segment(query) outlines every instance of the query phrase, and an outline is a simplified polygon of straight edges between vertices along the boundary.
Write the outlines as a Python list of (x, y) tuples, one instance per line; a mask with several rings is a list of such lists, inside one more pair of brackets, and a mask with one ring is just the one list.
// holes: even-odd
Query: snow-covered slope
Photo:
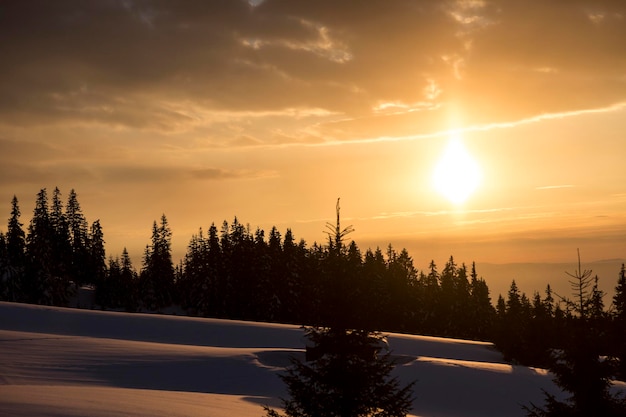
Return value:
[[(263, 405), (279, 407), (286, 390), (277, 375), (293, 355), (302, 355), (304, 343), (302, 330), (296, 326), (157, 315), (133, 314), (44, 307), (0, 302), (0, 415), (13, 416), (201, 416), (206, 417), (263, 416)], [(389, 344), (399, 363), (394, 372), (405, 382), (416, 381), (412, 415), (440, 417), (449, 416), (523, 416), (520, 405), (543, 400), (541, 389), (556, 392), (549, 376), (544, 371), (504, 364), (499, 353), (486, 343), (427, 337), (390, 334)]]

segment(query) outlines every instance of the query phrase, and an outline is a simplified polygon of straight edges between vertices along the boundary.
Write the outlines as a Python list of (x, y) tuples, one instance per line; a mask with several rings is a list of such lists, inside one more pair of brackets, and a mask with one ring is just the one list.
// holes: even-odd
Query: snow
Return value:
[[(278, 375), (292, 356), (303, 357), (304, 340), (302, 329), (296, 326), (174, 316), (120, 313), (46, 307), (0, 302), (0, 416), (124, 416), (151, 417), (166, 416), (215, 417), (264, 415), (263, 404), (278, 408), (286, 392)], [(394, 374), (404, 382), (416, 381), (412, 416), (454, 417), (524, 416), (520, 405), (543, 401), (542, 388), (557, 394), (549, 374), (542, 370), (506, 364), (489, 343), (418, 336), (390, 334), (388, 340), (397, 364)]]

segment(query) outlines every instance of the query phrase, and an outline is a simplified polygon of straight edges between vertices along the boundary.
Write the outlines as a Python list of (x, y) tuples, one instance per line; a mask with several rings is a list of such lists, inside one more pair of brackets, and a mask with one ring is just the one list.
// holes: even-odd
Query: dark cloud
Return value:
[(0, 165), (5, 165), (8, 163), (16, 163), (19, 159), (21, 155), (27, 156), (31, 160), (46, 160), (50, 158), (56, 158), (62, 155), (63, 153), (59, 148), (51, 144), (38, 142), (37, 141), (0, 138)]
[[(27, 1), (3, 3), (0, 19), (0, 124), (20, 125), (81, 123), (175, 132), (201, 122), (211, 111), (256, 112), (294, 108), (319, 108), (360, 120), (373, 117), (380, 126), (391, 126), (396, 117), (374, 111), (389, 102), (407, 110), (413, 106), (440, 106), (440, 120), (452, 104), (464, 110), (468, 123), (508, 120), (545, 113), (608, 105), (626, 99), (626, 43), (626, 4), (620, 1), (560, 2), (503, 0), (497, 1), (329, 1), (267, 0), (254, 7), (244, 0), (200, 1)], [(434, 112), (415, 112), (406, 117), (414, 126), (429, 125)], [(187, 104), (200, 111), (199, 115), (183, 109)]]
[(59, 184), (71, 184), (79, 182), (91, 182), (97, 179), (95, 172), (88, 166), (84, 165), (49, 164), (47, 163), (36, 163), (18, 161), (14, 162), (6, 162), (0, 165), (0, 176), (5, 184), (18, 185), (30, 185), (39, 186), (53, 181)]
[(233, 180), (263, 178), (274, 174), (265, 171), (251, 170), (238, 170), (208, 167), (191, 167), (173, 166), (165, 167), (161, 166), (139, 165), (125, 165), (123, 166), (108, 166), (99, 168), (95, 170), (97, 178), (101, 181), (123, 184), (149, 183), (155, 184), (179, 183), (183, 181), (195, 180), (206, 181)]

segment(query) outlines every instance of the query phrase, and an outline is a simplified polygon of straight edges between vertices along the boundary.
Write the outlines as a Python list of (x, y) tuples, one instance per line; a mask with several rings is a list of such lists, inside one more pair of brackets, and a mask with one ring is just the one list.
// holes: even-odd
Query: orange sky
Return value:
[[(118, 256), (125, 245), (138, 261), (150, 237), (151, 223), (164, 212), (172, 225), (175, 257), (181, 257), (192, 233), (236, 216), (253, 227), (288, 229), (309, 243), (324, 241), (324, 223), (334, 220), (335, 199), (341, 196), (343, 221), (356, 227), (351, 237), (363, 248), (388, 245), (407, 248), (421, 269), (433, 258), (442, 264), (450, 254), (465, 262), (553, 262), (574, 260), (577, 247), (586, 259), (626, 258), (626, 2), (609, 0), (560, 2), (505, 0), (497, 1), (245, 1), (177, 2), (153, 1), (87, 2), (59, 0), (4, 3), (0, 17), (0, 204), (0, 219), (8, 219), (12, 195), (18, 195), (26, 228), (38, 190), (58, 186), (66, 196), (73, 187), (89, 221), (101, 219), (109, 255)], [(454, 130), (482, 171), (482, 183), (463, 205), (452, 205), (432, 188), (432, 174), (450, 139)]]

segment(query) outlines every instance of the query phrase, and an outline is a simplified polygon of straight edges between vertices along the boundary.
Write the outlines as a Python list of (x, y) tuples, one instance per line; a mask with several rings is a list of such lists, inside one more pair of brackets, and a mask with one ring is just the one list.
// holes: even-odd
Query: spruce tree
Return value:
[(10, 301), (25, 301), (24, 294), (24, 278), (26, 263), (26, 234), (22, 228), (23, 224), (20, 221), (21, 213), (17, 197), (14, 194), (11, 204), (11, 213), (8, 222), (7, 232), (5, 237), (6, 247), (6, 257), (3, 276), (3, 299)]
[(208, 230), (207, 245), (207, 282), (208, 302), (207, 307), (208, 309), (206, 314), (211, 316), (218, 317), (222, 315), (224, 310), (223, 298), (221, 298), (222, 290), (224, 282), (220, 274), (223, 269), (223, 263), (222, 254), (217, 227), (212, 223)]
[(7, 241), (4, 233), (0, 232), (0, 300), (4, 301), (9, 299), (9, 294), (8, 285), (10, 277), (9, 260), (7, 248)]
[(626, 266), (622, 264), (619, 274), (618, 281), (613, 299), (612, 330), (612, 343), (614, 347), (614, 353), (618, 360), (617, 371), (617, 377), (626, 382)]
[(130, 312), (135, 311), (137, 307), (136, 292), (136, 287), (137, 275), (134, 269), (126, 248), (124, 248), (122, 253), (121, 258), (109, 259), (104, 278), (101, 281), (96, 287), (96, 303), (104, 308), (123, 309)]
[(267, 243), (265, 242), (263, 230), (258, 230), (255, 234), (255, 251), (256, 274), (260, 277), (257, 281), (258, 291), (258, 297), (264, 301), (265, 307), (261, 306), (270, 321), (275, 321), (288, 322), (294, 317), (290, 313), (290, 304), (289, 299), (292, 288), (292, 284), (288, 279), (288, 270), (283, 258), (283, 247), (281, 235), (277, 228), (273, 226), (270, 231)]
[(120, 261), (121, 271), (121, 279), (122, 283), (120, 295), (121, 296), (121, 300), (120, 304), (128, 311), (136, 311), (138, 302), (138, 275), (134, 267), (133, 267), (131, 259), (125, 246), (122, 252)]
[(76, 192), (73, 188), (69, 194), (65, 210), (65, 217), (67, 224), (71, 249), (71, 274), (78, 286), (88, 283), (93, 283), (93, 279), (88, 275), (89, 261), (89, 236), (88, 223), (81, 209)]
[[(417, 284), (417, 271), (414, 266), (413, 262), (405, 248), (398, 255), (394, 250), (387, 260), (387, 279), (389, 291), (389, 300), (386, 314), (389, 322), (385, 329), (391, 331), (408, 332), (410, 323), (415, 319), (412, 308), (416, 298)], [(367, 309), (366, 305), (363, 309)]]
[(505, 301), (503, 297), (499, 297), (496, 309), (497, 313), (496, 325), (494, 337), (494, 344), (502, 353), (505, 360), (515, 362), (527, 364), (526, 359), (524, 355), (527, 343), (527, 324), (531, 309), (530, 302), (524, 293), (520, 293), (515, 280), (512, 282)]
[(426, 334), (441, 334), (442, 325), (440, 320), (442, 307), (441, 296), (441, 289), (439, 285), (439, 275), (435, 261), (431, 260), (428, 274), (422, 277), (420, 288), (422, 292), (421, 296), (423, 313), (420, 325), (421, 331)]
[(56, 276), (64, 277), (68, 281), (72, 280), (76, 281), (76, 271), (72, 269), (72, 249), (70, 239), (69, 226), (65, 215), (63, 211), (63, 204), (61, 200), (61, 193), (58, 187), (54, 188), (49, 216), (53, 234), (51, 252), (54, 260), (52, 273)]
[(477, 275), (475, 263), (473, 261), (471, 271), (470, 294), (470, 300), (469, 305), (463, 313), (469, 316), (470, 322), (471, 333), (470, 337), (480, 340), (487, 340), (491, 334), (495, 315), (495, 310), (491, 303), (491, 299), (489, 295), (489, 289), (485, 280)]
[(171, 305), (174, 300), (174, 268), (171, 255), (171, 239), (172, 233), (165, 214), (163, 214), (159, 225), (155, 220), (152, 229), (152, 234), (151, 245), (147, 246), (144, 257), (144, 263), (140, 279), (140, 290), (143, 307), (150, 311), (156, 311), (164, 307)]
[(44, 187), (38, 192), (33, 213), (28, 229), (28, 234), (26, 238), (26, 251), (27, 261), (24, 286), (25, 296), (25, 301), (37, 304), (55, 304), (53, 289), (57, 286), (54, 284), (55, 278), (52, 274), (52, 261), (50, 249), (53, 245), (53, 230), (50, 220), (49, 215), (47, 191)]
[[(349, 331), (329, 328), (310, 327), (306, 329), (306, 335), (313, 346), (309, 351), (312, 358), (308, 361), (292, 360), (292, 365), (281, 378), (287, 386), (290, 399), (283, 399), (284, 417), (405, 417), (411, 408), (413, 383), (402, 387), (397, 378), (389, 376), (395, 366), (383, 336), (379, 333), (353, 330)], [(283, 416), (279, 412), (266, 407), (267, 417), (278, 417)]]
[[(301, 307), (301, 302), (303, 298), (303, 266), (300, 261), (304, 255), (295, 241), (294, 236), (291, 230), (287, 229), (284, 236), (282, 251), (279, 258), (276, 262), (280, 263), (280, 270), (282, 273), (282, 285), (280, 285), (281, 291), (279, 296), (280, 306), (280, 311), (279, 315), (282, 320), (298, 323), (303, 323), (302, 318), (303, 314), (299, 311)], [(273, 263), (272, 270), (278, 267), (273, 260), (269, 260)]]
[(455, 334), (457, 330), (455, 321), (456, 317), (457, 305), (456, 280), (457, 282), (457, 266), (452, 255), (446, 263), (439, 277), (441, 292), (440, 294), (441, 298), (439, 322), (440, 328), (442, 335), (451, 336)]
[(388, 325), (386, 315), (390, 302), (389, 286), (385, 278), (387, 266), (384, 257), (379, 247), (374, 251), (368, 249), (365, 253), (363, 264), (361, 268), (361, 280), (364, 286), (369, 289), (365, 293), (360, 295), (355, 309), (360, 312), (362, 322), (370, 329), (380, 329)]
[(104, 280), (106, 273), (106, 256), (104, 244), (104, 236), (102, 227), (99, 220), (95, 220), (92, 224), (89, 235), (88, 242), (86, 266), (86, 276), (88, 281), (96, 284), (101, 282)]
[(255, 275), (254, 266), (250, 261), (254, 258), (254, 240), (250, 231), (249, 227), (242, 224), (236, 216), (230, 226), (229, 237), (229, 241), (231, 245), (231, 250), (229, 256), (229, 278), (228, 305), (230, 308), (230, 317), (233, 318), (247, 320), (259, 320), (258, 313), (259, 308), (257, 302), (255, 289), (258, 288), (258, 276)]

